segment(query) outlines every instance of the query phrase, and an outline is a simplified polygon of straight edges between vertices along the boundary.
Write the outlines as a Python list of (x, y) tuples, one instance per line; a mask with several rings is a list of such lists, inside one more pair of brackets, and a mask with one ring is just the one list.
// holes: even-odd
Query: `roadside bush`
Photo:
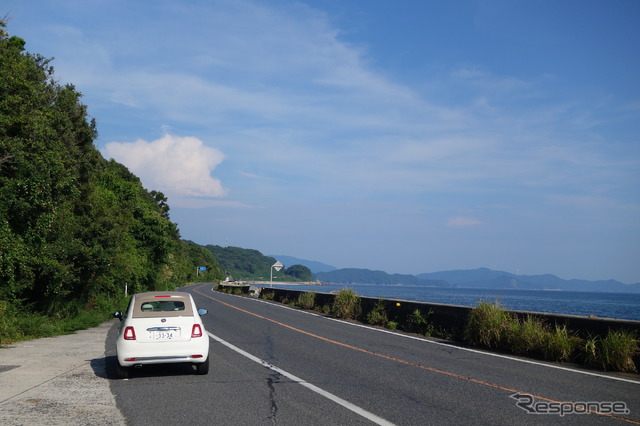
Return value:
[(582, 352), (581, 357), (584, 364), (594, 367), (600, 367), (599, 363), (600, 340), (601, 340), (599, 336), (590, 336), (583, 341), (581, 346)]
[(511, 319), (506, 310), (500, 307), (499, 303), (480, 302), (475, 308), (473, 308), (469, 315), (464, 333), (464, 337), (467, 342), (473, 345), (484, 346), (491, 348), (501, 348), (504, 342), (506, 331), (510, 326)]
[(637, 372), (637, 369), (632, 358), (638, 353), (638, 339), (634, 333), (626, 331), (609, 331), (606, 338), (600, 340), (600, 352), (599, 350), (601, 368), (608, 370), (630, 372)]
[(332, 308), (332, 313), (336, 318), (351, 319), (355, 319), (361, 314), (361, 298), (351, 289), (342, 289), (336, 296)]
[(94, 327), (112, 318), (112, 313), (117, 310), (123, 310), (128, 302), (127, 298), (110, 298), (103, 295), (89, 301), (84, 309), (76, 309), (76, 313), (53, 317), (39, 313), (25, 312), (23, 307), (17, 307), (6, 301), (0, 301), (0, 346), (15, 342), (72, 333), (78, 330)]
[(263, 290), (260, 296), (263, 300), (274, 300), (275, 294), (273, 291), (269, 291), (265, 292), (263, 288)]
[(580, 338), (574, 335), (567, 330), (566, 326), (556, 326), (553, 331), (547, 331), (543, 348), (544, 356), (547, 360), (558, 362), (562, 362), (570, 360), (580, 342)]
[(305, 309), (309, 309), (309, 310), (314, 308), (315, 302), (316, 293), (312, 291), (307, 291), (299, 295), (297, 305)]
[(331, 310), (332, 310), (331, 306), (328, 304), (323, 304), (319, 309), (319, 310), (322, 314), (329, 315), (331, 314)]
[(383, 300), (379, 300), (374, 307), (374, 309), (367, 313), (366, 319), (367, 323), (384, 327), (387, 325), (388, 321), (387, 315)]
[(545, 323), (530, 316), (527, 316), (524, 320), (520, 321), (514, 320), (509, 321), (506, 327), (504, 336), (501, 343), (502, 346), (517, 355), (542, 355), (544, 351), (543, 348), (547, 338), (548, 330)]
[(435, 330), (434, 325), (430, 322), (428, 318), (432, 315), (433, 311), (429, 311), (425, 316), (420, 310), (417, 309), (412, 312), (407, 320), (407, 323), (410, 331), (427, 336), (432, 336)]

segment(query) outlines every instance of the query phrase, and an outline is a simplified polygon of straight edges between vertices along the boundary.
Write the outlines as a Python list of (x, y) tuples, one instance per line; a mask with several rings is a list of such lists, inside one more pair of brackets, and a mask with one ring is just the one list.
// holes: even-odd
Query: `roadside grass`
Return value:
[(312, 291), (307, 291), (305, 292), (300, 294), (298, 298), (297, 305), (304, 309), (312, 310), (315, 306), (315, 301), (316, 293)]
[(275, 294), (272, 292), (266, 292), (262, 291), (260, 295), (261, 299), (266, 300), (274, 300), (274, 298)]
[(341, 289), (336, 296), (332, 308), (332, 313), (335, 317), (345, 319), (356, 319), (361, 313), (361, 300), (354, 290), (350, 289)]
[(499, 349), (504, 346), (503, 343), (507, 337), (507, 331), (512, 331), (514, 325), (510, 324), (511, 319), (507, 311), (501, 308), (498, 302), (492, 303), (484, 301), (478, 304), (470, 313), (464, 333), (464, 337), (467, 342), (475, 346), (482, 346), (494, 349)]
[(632, 372), (638, 372), (633, 360), (639, 350), (638, 345), (638, 339), (635, 334), (625, 331), (610, 331), (605, 339), (600, 339), (600, 345), (598, 350), (600, 367), (606, 370)]
[(434, 313), (430, 310), (424, 315), (419, 309), (415, 309), (409, 316), (407, 320), (408, 331), (427, 336), (428, 337), (434, 335), (435, 331), (435, 327), (428, 318)]
[[(563, 325), (550, 325), (542, 319), (529, 315), (519, 317), (500, 306), (499, 302), (482, 301), (470, 311), (462, 336), (462, 341), (472, 346), (483, 347), (507, 353), (556, 362), (573, 362), (608, 371), (638, 372), (634, 360), (640, 352), (638, 336), (632, 332), (610, 330), (605, 337), (595, 336), (581, 337)], [(434, 336), (454, 340), (453, 334), (442, 326), (437, 331), (431, 320), (432, 311), (424, 312), (417, 309), (403, 318), (395, 317), (391, 320), (383, 299), (378, 300), (372, 309), (362, 315), (361, 298), (352, 289), (343, 289), (336, 293), (333, 304), (315, 305), (316, 292), (304, 292), (299, 295), (296, 304), (305, 309), (315, 309), (324, 314), (343, 319), (361, 319), (371, 325), (382, 326), (392, 330), (402, 330), (429, 336)], [(270, 300), (274, 300), (274, 293), (264, 292), (261, 297)], [(291, 304), (291, 300), (285, 299), (280, 303)]]
[(5, 301), (0, 301), (0, 346), (22, 341), (68, 334), (80, 330), (95, 327), (112, 318), (113, 312), (126, 306), (126, 301), (117, 302), (106, 299), (91, 302), (82, 310), (73, 315), (54, 317), (36, 313), (20, 312)]
[(511, 315), (497, 303), (481, 302), (470, 313), (464, 335), (465, 341), (474, 346), (484, 347), (518, 355), (544, 359), (555, 362), (578, 362), (605, 370), (631, 372), (637, 372), (633, 357), (638, 354), (638, 338), (632, 333), (625, 331), (616, 331), (610, 330), (605, 338), (595, 337), (581, 338), (563, 326), (551, 327), (542, 320), (530, 316), (520, 319)]
[(506, 326), (506, 335), (502, 340), (501, 348), (510, 348), (513, 353), (517, 355), (533, 355), (538, 356), (543, 354), (543, 349), (547, 331), (544, 322), (536, 320), (529, 315), (521, 321), (510, 319)]
[(384, 327), (388, 325), (389, 322), (383, 300), (378, 300), (378, 301), (372, 310), (367, 313), (366, 318), (366, 322), (372, 325), (380, 326)]

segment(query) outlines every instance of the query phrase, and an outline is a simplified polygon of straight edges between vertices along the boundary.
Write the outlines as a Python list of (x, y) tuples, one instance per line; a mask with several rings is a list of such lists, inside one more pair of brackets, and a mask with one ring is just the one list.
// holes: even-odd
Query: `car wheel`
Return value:
[(208, 374), (209, 370), (209, 356), (206, 361), (204, 363), (194, 364), (195, 370), (195, 374), (201, 375), (205, 375)]
[(129, 378), (129, 369), (120, 365), (116, 360), (116, 364), (117, 376), (119, 379), (125, 379)]

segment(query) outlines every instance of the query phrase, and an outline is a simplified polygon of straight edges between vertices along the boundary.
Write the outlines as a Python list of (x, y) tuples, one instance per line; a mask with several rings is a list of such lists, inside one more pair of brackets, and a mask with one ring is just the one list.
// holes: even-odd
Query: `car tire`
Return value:
[(209, 370), (209, 359), (207, 356), (207, 359), (204, 363), (194, 364), (195, 370), (195, 374), (200, 375), (204, 375), (208, 374)]
[(120, 379), (128, 379), (129, 377), (129, 369), (120, 365), (116, 360), (116, 365), (117, 377)]

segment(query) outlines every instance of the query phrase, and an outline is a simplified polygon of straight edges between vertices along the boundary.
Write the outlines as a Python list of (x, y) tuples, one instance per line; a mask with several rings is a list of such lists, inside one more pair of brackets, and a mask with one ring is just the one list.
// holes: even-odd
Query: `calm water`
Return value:
[(293, 286), (274, 283), (274, 287), (304, 290), (326, 293), (347, 288), (353, 289), (359, 296), (395, 299), (468, 306), (476, 306), (480, 301), (498, 302), (507, 309), (588, 316), (595, 315), (599, 317), (635, 320), (640, 320), (640, 294), (587, 292), (549, 291), (499, 289), (434, 288), (430, 287), (392, 285), (351, 285)]

